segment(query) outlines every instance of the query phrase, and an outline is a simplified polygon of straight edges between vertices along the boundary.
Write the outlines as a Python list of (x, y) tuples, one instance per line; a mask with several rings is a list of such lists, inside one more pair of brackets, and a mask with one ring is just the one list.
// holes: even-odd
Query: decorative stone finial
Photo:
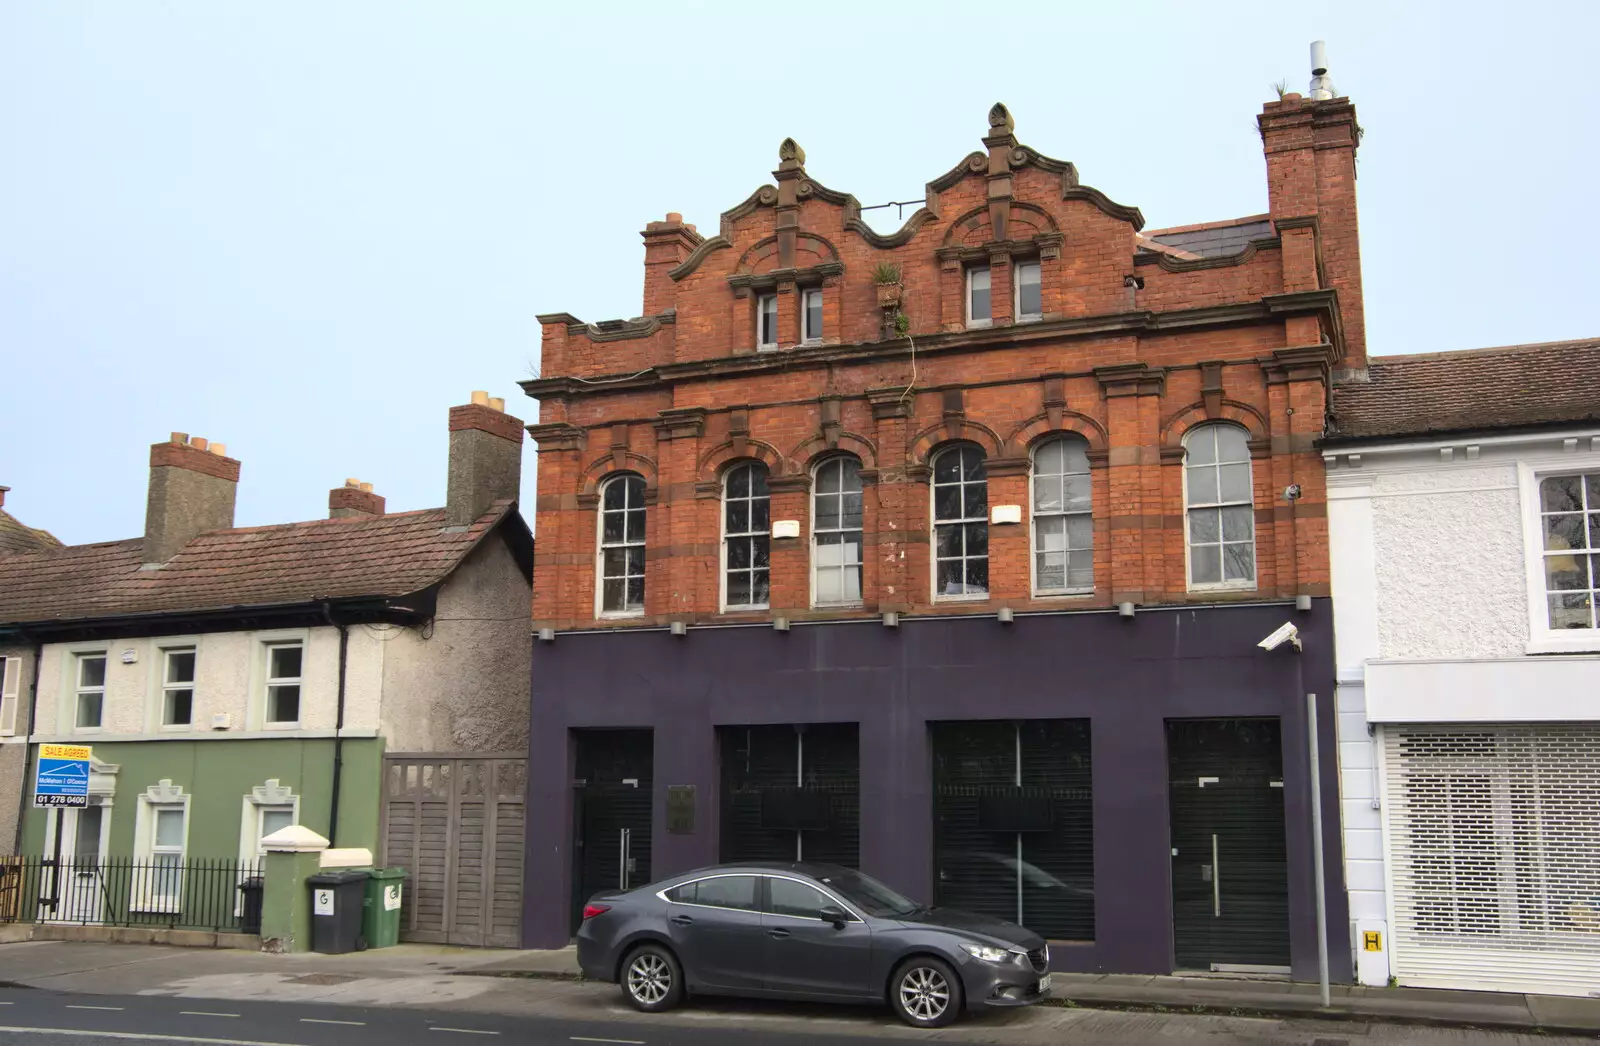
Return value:
[(779, 148), (780, 167), (785, 168), (802, 167), (805, 161), (805, 152), (793, 138), (785, 138)]
[(1008, 133), (1014, 130), (1015, 125), (1014, 120), (1006, 106), (1002, 103), (997, 102), (989, 111), (988, 120), (990, 127), (1001, 133)]

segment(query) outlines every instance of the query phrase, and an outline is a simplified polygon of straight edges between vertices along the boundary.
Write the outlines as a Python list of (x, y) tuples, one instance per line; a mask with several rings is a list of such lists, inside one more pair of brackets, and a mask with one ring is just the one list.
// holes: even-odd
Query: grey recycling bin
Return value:
[(319, 873), (306, 878), (306, 882), (311, 893), (312, 913), (312, 950), (323, 954), (338, 954), (361, 950), (366, 946), (361, 936), (364, 908), (364, 896), (369, 873), (365, 870), (338, 870)]

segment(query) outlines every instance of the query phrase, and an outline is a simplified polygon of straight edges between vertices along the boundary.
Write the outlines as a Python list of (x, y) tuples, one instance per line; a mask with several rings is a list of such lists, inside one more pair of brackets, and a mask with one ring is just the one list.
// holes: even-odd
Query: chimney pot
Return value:
[(360, 481), (355, 478), (346, 478), (345, 485), (348, 488), (360, 488)]
[(488, 405), (488, 393), (483, 390), (474, 390), (471, 395), (471, 403), (479, 405)]
[(188, 440), (188, 434), (180, 432), (172, 432), (170, 435), (170, 442), (178, 445), (186, 444)]
[(208, 442), (204, 437), (194, 436), (189, 439), (189, 445), (198, 450), (205, 451), (208, 446)]
[(11, 489), (7, 486), (0, 485), (0, 508), (3, 508), (5, 500), (5, 494)]
[(364, 482), (359, 485), (361, 490), (366, 493), (371, 493), (373, 490), (373, 484), (369, 482)]
[(682, 223), (682, 215), (678, 212), (668, 212), (666, 215), (666, 221), (669, 223)]
[(372, 484), (348, 478), (343, 486), (329, 490), (329, 519), (364, 518), (385, 515), (386, 503), (384, 498), (372, 492)]
[(218, 456), (226, 457), (226, 445), (222, 443), (212, 443), (209, 447), (209, 452)]
[(498, 397), (490, 397), (487, 405), (493, 410), (504, 413), (505, 408), (505, 402), (504, 398)]

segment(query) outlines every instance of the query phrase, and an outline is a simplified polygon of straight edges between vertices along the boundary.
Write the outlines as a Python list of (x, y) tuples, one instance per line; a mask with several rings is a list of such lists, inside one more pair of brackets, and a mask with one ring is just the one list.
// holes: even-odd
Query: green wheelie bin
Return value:
[(401, 868), (372, 869), (366, 885), (363, 918), (363, 935), (369, 948), (389, 947), (398, 943), (400, 930), (404, 880), (408, 873)]

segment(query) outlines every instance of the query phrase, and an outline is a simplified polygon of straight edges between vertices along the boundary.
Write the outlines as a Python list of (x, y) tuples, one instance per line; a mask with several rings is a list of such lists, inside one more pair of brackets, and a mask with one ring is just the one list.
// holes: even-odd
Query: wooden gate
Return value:
[(407, 869), (400, 936), (402, 941), (495, 947), (520, 947), (525, 821), (526, 759), (502, 753), (478, 756), (404, 754), (385, 757), (383, 803), (383, 843), (385, 864)]

